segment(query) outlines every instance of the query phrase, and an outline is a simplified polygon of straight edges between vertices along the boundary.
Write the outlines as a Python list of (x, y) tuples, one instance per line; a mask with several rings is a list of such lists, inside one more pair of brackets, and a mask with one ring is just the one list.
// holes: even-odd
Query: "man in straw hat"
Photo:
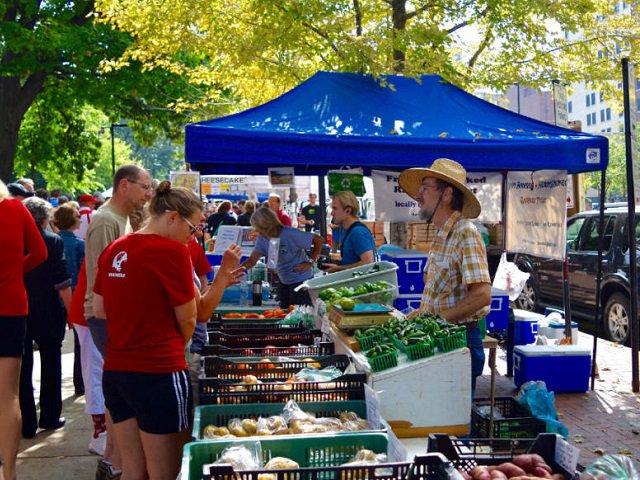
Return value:
[(403, 171), (399, 178), (400, 187), (420, 204), (420, 218), (434, 224), (438, 229), (432, 244), (428, 261), (425, 270), (425, 285), (420, 308), (409, 315), (411, 319), (418, 314), (437, 314), (451, 323), (464, 324), (467, 328), (467, 342), (472, 358), (472, 395), (475, 390), (476, 377), (482, 374), (485, 359), (481, 334), (476, 323), (488, 313), (491, 300), (491, 285), (485, 247), (479, 231), (469, 219), (477, 218), (481, 210), (478, 200), (466, 184), (466, 171), (460, 164), (450, 159), (441, 158), (434, 161), (430, 168), (413, 168)]

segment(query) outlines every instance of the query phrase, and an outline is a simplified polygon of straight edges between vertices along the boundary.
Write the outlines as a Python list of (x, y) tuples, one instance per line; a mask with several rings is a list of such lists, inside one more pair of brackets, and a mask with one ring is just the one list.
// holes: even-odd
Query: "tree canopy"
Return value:
[[(235, 0), (230, 3), (204, 0), (96, 0), (96, 9), (103, 21), (131, 34), (136, 39), (120, 59), (106, 62), (106, 69), (113, 69), (137, 60), (149, 68), (160, 67), (185, 76), (195, 85), (209, 90), (207, 101), (220, 102), (232, 92), (238, 109), (264, 102), (296, 85), (319, 69), (379, 74), (400, 72), (413, 76), (425, 73), (436, 73), (463, 87), (489, 86), (504, 89), (514, 83), (549, 87), (553, 79), (569, 83), (583, 79), (596, 83), (612, 97), (615, 89), (605, 82), (620, 77), (616, 60), (622, 55), (634, 55), (638, 48), (639, 29), (637, 15), (615, 15), (613, 3), (599, 0), (577, 0), (566, 2), (547, 0), (473, 0), (469, 1), (395, 0)], [(186, 62), (183, 55), (185, 51), (201, 56), (198, 62)], [(193, 108), (186, 99), (180, 99), (173, 105), (177, 108)]]

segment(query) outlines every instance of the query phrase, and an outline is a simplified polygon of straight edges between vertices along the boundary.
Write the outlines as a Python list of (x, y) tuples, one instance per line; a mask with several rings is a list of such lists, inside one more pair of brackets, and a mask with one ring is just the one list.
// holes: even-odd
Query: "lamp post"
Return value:
[(116, 175), (115, 174), (115, 148), (114, 129), (118, 127), (128, 127), (128, 124), (124, 123), (111, 123), (110, 126), (111, 143), (112, 151), (112, 176)]

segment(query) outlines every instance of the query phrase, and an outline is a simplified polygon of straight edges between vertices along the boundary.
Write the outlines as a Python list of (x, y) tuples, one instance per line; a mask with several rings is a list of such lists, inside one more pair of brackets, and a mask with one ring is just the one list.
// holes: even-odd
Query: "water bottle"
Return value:
[(267, 275), (267, 267), (265, 263), (260, 259), (256, 263), (252, 269), (252, 281), (258, 281), (262, 282), (266, 281)]
[(249, 290), (248, 285), (246, 280), (243, 280), (240, 285), (240, 305), (245, 306), (249, 305), (248, 304), (249, 294)]

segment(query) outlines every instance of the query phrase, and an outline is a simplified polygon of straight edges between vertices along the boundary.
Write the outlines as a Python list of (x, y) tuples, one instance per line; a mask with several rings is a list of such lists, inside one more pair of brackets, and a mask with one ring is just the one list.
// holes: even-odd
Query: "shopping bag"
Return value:
[(505, 291), (508, 295), (511, 302), (517, 299), (525, 285), (530, 275), (530, 274), (520, 270), (514, 262), (507, 261), (506, 253), (502, 253), (500, 260), (493, 282), (493, 287)]

